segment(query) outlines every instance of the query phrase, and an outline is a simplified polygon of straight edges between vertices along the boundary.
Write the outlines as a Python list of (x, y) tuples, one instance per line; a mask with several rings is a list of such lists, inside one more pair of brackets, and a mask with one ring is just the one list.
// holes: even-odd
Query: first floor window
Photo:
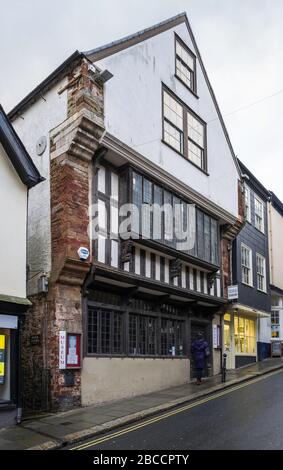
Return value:
[(263, 292), (266, 292), (266, 261), (264, 257), (258, 254), (256, 255), (257, 273), (257, 289)]
[(242, 244), (241, 249), (241, 257), (242, 277), (242, 283), (252, 286), (252, 252), (250, 248)]
[(280, 324), (279, 315), (279, 311), (272, 311), (271, 314), (271, 338), (279, 338), (280, 336)]
[(256, 354), (256, 320), (246, 318), (239, 316), (234, 316), (234, 327), (235, 349), (235, 353), (244, 354)]

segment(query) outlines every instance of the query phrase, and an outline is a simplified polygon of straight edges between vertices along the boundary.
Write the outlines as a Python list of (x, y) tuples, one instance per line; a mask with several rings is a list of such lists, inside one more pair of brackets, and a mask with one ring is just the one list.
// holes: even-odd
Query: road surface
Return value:
[(273, 449), (283, 449), (283, 371), (266, 375), (206, 398), (159, 415), (115, 430), (111, 432), (79, 443), (68, 447), (74, 450), (156, 450), (199, 450), (203, 449), (232, 450), (240, 450), (255, 449), (260, 450)]

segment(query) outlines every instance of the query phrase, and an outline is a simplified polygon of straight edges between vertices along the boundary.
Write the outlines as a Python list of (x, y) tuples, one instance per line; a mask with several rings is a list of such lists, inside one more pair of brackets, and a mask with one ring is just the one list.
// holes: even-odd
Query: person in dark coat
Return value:
[(202, 333), (198, 333), (197, 339), (192, 343), (192, 352), (195, 366), (197, 373), (197, 379), (196, 384), (199, 385), (201, 384), (203, 373), (206, 363), (206, 359), (209, 355), (209, 351), (208, 344), (203, 337)]

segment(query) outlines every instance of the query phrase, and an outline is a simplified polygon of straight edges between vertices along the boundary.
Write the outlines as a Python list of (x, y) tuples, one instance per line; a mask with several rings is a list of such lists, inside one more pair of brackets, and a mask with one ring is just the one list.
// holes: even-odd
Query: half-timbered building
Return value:
[[(102, 47), (83, 53), (76, 52), (9, 113), (34, 159), (39, 162), (46, 180), (31, 202), (29, 243), (35, 248), (29, 260), (33, 274), (29, 280), (29, 292), (35, 306), (25, 330), (25, 339), (30, 356), (26, 365), (26, 396), (36, 392), (39, 406), (60, 409), (80, 404), (84, 405), (136, 395), (184, 383), (194, 377), (191, 343), (198, 331), (202, 331), (210, 346), (211, 355), (207, 363), (206, 375), (219, 374), (221, 359), (221, 324), (226, 302), (229, 279), (231, 242), (243, 223), (241, 175), (225, 125), (186, 14), (181, 14), (157, 25)], [(42, 376), (49, 389), (49, 398), (41, 396)], [(42, 339), (33, 347), (27, 339), (36, 334)], [(44, 373), (40, 377), (34, 367), (35, 361)], [(136, 207), (136, 212), (129, 214), (129, 207)]]

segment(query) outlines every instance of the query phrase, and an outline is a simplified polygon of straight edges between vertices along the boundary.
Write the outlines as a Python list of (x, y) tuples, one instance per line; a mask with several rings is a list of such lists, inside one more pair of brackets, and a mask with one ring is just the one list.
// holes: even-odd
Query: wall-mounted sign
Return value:
[(79, 334), (72, 334), (68, 333), (67, 336), (67, 353), (66, 362), (67, 368), (79, 368), (81, 364), (81, 335)]
[(84, 247), (80, 247), (78, 250), (78, 255), (81, 260), (87, 260), (89, 256), (90, 253), (89, 252), (88, 248)]
[(228, 300), (237, 300), (238, 298), (238, 285), (230, 285), (232, 286), (228, 286)]
[(214, 349), (218, 349), (221, 348), (221, 326), (219, 325), (213, 325), (213, 347)]
[(65, 331), (59, 331), (59, 369), (63, 370), (64, 369), (81, 368), (81, 335), (74, 333), (68, 333)]
[(5, 352), (6, 344), (6, 339), (5, 335), (1, 334), (0, 335), (0, 384), (4, 384), (5, 380), (5, 364), (6, 356)]
[(31, 335), (30, 338), (30, 345), (33, 346), (40, 345), (41, 343), (41, 339), (40, 335)]
[(59, 334), (59, 369), (66, 369), (66, 339), (67, 335), (66, 331), (60, 331)]

